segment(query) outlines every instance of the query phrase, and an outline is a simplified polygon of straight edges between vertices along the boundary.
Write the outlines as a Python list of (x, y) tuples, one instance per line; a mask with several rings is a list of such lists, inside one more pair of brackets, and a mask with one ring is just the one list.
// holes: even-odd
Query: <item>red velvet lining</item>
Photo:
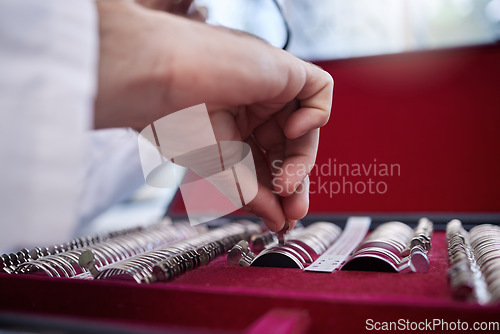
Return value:
[(452, 321), (498, 321), (500, 317), (500, 306), (483, 307), (469, 303), (453, 301), (446, 280), (447, 262), (445, 237), (443, 232), (436, 232), (433, 238), (433, 247), (430, 253), (431, 270), (424, 274), (401, 274), (362, 272), (309, 273), (294, 269), (235, 267), (227, 265), (223, 256), (166, 284), (144, 285), (122, 282), (74, 280), (7, 275), (0, 275), (0, 309), (14, 311), (35, 312), (137, 323), (158, 326), (164, 325), (226, 330), (245, 330), (267, 312), (276, 308), (303, 310), (309, 314), (313, 332), (328, 333), (335, 329), (343, 333), (364, 331), (365, 321), (370, 318), (380, 321), (396, 321), (401, 318), (413, 321), (436, 318)]

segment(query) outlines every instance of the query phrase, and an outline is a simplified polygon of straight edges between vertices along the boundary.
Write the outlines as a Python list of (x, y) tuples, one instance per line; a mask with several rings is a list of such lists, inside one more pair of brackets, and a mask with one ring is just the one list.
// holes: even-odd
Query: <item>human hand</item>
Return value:
[(316, 66), (298, 59), (286, 52), (271, 46), (257, 38), (243, 33), (199, 23), (120, 1), (100, 1), (98, 5), (100, 20), (100, 50), (98, 92), (95, 103), (95, 127), (131, 127), (140, 131), (150, 123), (166, 115), (193, 105), (206, 103), (217, 141), (245, 141), (252, 147), (259, 183), (257, 196), (243, 208), (262, 218), (265, 224), (273, 231), (281, 230), (287, 220), (293, 225), (308, 212), (308, 174), (314, 165), (319, 139), (319, 130), (329, 119), (333, 93), (333, 81), (330, 75)]
[(181, 16), (202, 22), (206, 21), (208, 14), (206, 7), (193, 6), (193, 0), (135, 0), (135, 2), (144, 6), (148, 8), (167, 12), (173, 14)]

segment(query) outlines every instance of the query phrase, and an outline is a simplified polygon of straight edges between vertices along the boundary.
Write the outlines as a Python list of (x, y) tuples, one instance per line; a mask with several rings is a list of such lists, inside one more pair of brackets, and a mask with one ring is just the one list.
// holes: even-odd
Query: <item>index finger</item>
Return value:
[(319, 138), (319, 129), (315, 129), (296, 139), (291, 140), (287, 138), (285, 146), (284, 159), (278, 171), (273, 174), (274, 178), (273, 182), (274, 188), (278, 195), (286, 197), (292, 195), (303, 181), (313, 167), (315, 162)]
[(296, 98), (299, 100), (300, 106), (298, 110), (291, 114), (286, 123), (284, 129), (285, 135), (290, 139), (295, 139), (300, 137), (312, 130), (320, 127), (326, 124), (329, 120), (332, 106), (334, 81), (330, 74), (319, 67), (310, 63), (304, 62), (306, 71), (306, 78), (303, 86)]

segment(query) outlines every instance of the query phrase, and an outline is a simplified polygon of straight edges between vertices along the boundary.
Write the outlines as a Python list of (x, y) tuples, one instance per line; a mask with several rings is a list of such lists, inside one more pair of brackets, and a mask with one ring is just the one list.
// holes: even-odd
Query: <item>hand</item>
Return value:
[(135, 0), (135, 2), (140, 4), (148, 8), (167, 12), (173, 14), (181, 16), (202, 22), (206, 21), (208, 14), (206, 7), (192, 6), (194, 0)]
[(258, 195), (244, 209), (258, 215), (271, 230), (279, 231), (287, 220), (293, 224), (308, 212), (308, 174), (315, 163), (320, 128), (329, 120), (333, 91), (333, 81), (330, 75), (316, 66), (300, 60), (284, 51), (273, 47), (255, 37), (239, 32), (207, 25), (121, 1), (100, 1), (98, 5), (100, 20), (100, 54), (97, 97), (95, 103), (95, 127), (131, 127), (140, 131), (150, 123), (170, 113), (204, 102), (207, 106), (217, 140), (246, 141), (252, 148), (259, 180)]

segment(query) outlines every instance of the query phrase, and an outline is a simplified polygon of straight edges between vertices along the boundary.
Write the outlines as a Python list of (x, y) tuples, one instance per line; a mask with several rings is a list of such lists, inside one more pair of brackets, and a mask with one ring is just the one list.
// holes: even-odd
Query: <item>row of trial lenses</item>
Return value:
[[(231, 265), (250, 266), (255, 258), (257, 256), (253, 253), (249, 244), (246, 240), (241, 240), (234, 246), (228, 251), (227, 258), (227, 264)], [(274, 243), (278, 242), (274, 239)], [(256, 248), (259, 249), (259, 247)]]
[[(257, 253), (258, 254), (271, 245), (278, 244), (280, 241), (278, 237), (278, 233), (267, 230), (268, 231), (251, 236), (250, 241), (242, 240), (235, 245), (228, 253), (227, 260), (227, 264), (233, 265), (250, 266), (255, 258)], [(287, 236), (293, 239), (294, 237), (303, 227), (302, 222), (298, 221), (292, 230), (287, 231)]]
[(454, 219), (447, 224), (446, 231), (446, 235), (448, 250), (449, 267), (448, 276), (449, 281), (454, 297), (458, 299), (469, 300), (476, 300), (475, 285), (476, 287), (476, 279), (472, 267), (474, 261), (474, 257), (469, 240), (469, 233), (464, 229), (460, 220)]
[(470, 237), (470, 241), (476, 262), (480, 269), (487, 287), (489, 302), (500, 302), (500, 226), (487, 224), (482, 224), (471, 229), (469, 233)]
[(433, 225), (432, 221), (427, 218), (423, 217), (419, 221), (417, 226), (414, 231), (414, 235), (410, 243), (410, 249), (415, 247), (419, 247), (427, 253), (431, 248), (431, 240), (433, 232)]
[(17, 252), (8, 254), (2, 254), (0, 257), (0, 272), (9, 273), (14, 273), (17, 267), (22, 264), (30, 261), (35, 260), (51, 255), (53, 255), (77, 249), (91, 245), (94, 245), (114, 237), (134, 232), (140, 230), (142, 227), (136, 227), (134, 228), (129, 228), (107, 233), (94, 234), (75, 238), (68, 242), (63, 244), (58, 244), (47, 247), (36, 247), (30, 250), (26, 248), (24, 248)]
[(365, 239), (358, 249), (372, 247), (380, 247), (386, 249), (391, 252), (400, 257), (407, 248), (414, 234), (414, 230), (406, 224), (398, 221), (391, 221), (380, 225)]
[(403, 252), (401, 256), (410, 256), (409, 261), (410, 268), (414, 272), (427, 272), (430, 266), (430, 263), (427, 255), (431, 248), (431, 241), (433, 230), (433, 225), (432, 221), (424, 217), (419, 220), (417, 227), (414, 230), (414, 235), (410, 243), (408, 250)]
[[(264, 232), (253, 236), (252, 236), (249, 243), (250, 250), (254, 253), (258, 254), (270, 245), (278, 242), (277, 233), (268, 230)], [(287, 237), (293, 239), (296, 234), (303, 229), (303, 224), (298, 220), (293, 229), (287, 231)]]
[(287, 267), (305, 269), (303, 268), (313, 262), (338, 238), (341, 233), (341, 229), (335, 224), (328, 222), (316, 222), (302, 229), (289, 238), (284, 245), (276, 244), (272, 244), (253, 259), (251, 266), (278, 267)]
[[(402, 258), (414, 234), (414, 230), (404, 223), (396, 221), (390, 221), (382, 224), (375, 229), (360, 245), (347, 260), (344, 270), (352, 266), (366, 258), (381, 260), (388, 264), (395, 272), (410, 272), (411, 270), (408, 260), (402, 262)], [(357, 268), (356, 270), (361, 270)]]
[(95, 266), (100, 267), (124, 260), (138, 254), (162, 247), (169, 243), (175, 242), (196, 235), (198, 232), (197, 228), (191, 226), (187, 223), (177, 223), (171, 224), (167, 222), (161, 222), (136, 231), (114, 237), (103, 242), (64, 252), (48, 256), (22, 264), (16, 268), (16, 273), (23, 274), (35, 274), (44, 275), (52, 277), (73, 277), (81, 275), (88, 271), (79, 265), (79, 259), (82, 253), (86, 251), (92, 251), (95, 255)]
[(259, 253), (263, 250), (264, 250), (268, 245), (279, 242), (276, 236), (276, 233), (269, 231), (267, 231), (260, 234), (252, 236), (250, 240), (250, 247), (251, 251), (255, 253)]
[(214, 258), (228, 250), (241, 239), (248, 239), (252, 235), (260, 232), (260, 226), (254, 223), (247, 221), (240, 221), (222, 226), (218, 228), (157, 250), (142, 254), (125, 261), (117, 263), (106, 267), (97, 275), (96, 279), (132, 280), (138, 283), (147, 283), (161, 281), (167, 281), (179, 275), (184, 272), (195, 268), (202, 264), (206, 264)]
[[(251, 236), (261, 232), (261, 226), (252, 223), (246, 222), (245, 231), (229, 230), (224, 232), (225, 236), (223, 235), (215, 236), (216, 241), (212, 241), (208, 243), (205, 241), (197, 243), (192, 241), (193, 250), (197, 259), (194, 263), (199, 263), (206, 264), (216, 256), (227, 253), (228, 250), (239, 240), (243, 240), (245, 241), (251, 238)], [(191, 269), (192, 266), (185, 256), (179, 254), (165, 260), (158, 264), (153, 268), (152, 279), (153, 282), (165, 282), (170, 280)], [(215, 239), (213, 236), (208, 239)]]

